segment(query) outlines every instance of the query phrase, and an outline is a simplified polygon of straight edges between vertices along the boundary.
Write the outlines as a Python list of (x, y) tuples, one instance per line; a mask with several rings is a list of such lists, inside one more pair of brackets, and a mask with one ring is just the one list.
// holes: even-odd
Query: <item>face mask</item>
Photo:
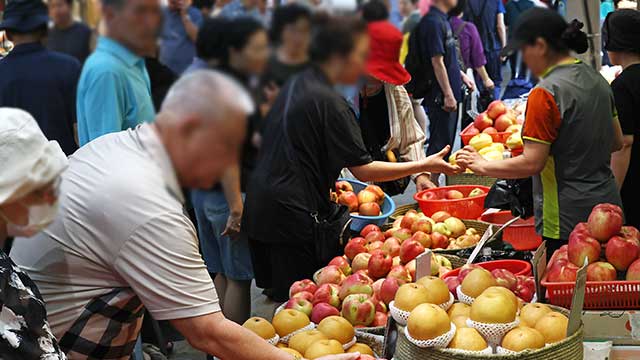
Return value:
[(55, 220), (58, 210), (58, 204), (54, 202), (53, 206), (48, 204), (29, 206), (28, 222), (26, 225), (19, 225), (14, 223), (1, 212), (0, 215), (7, 223), (7, 235), (14, 237), (32, 237), (46, 228)]

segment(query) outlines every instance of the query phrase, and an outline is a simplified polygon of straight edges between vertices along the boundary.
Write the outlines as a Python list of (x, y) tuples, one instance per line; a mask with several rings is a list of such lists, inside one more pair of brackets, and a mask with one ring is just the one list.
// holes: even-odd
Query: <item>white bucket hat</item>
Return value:
[(28, 113), (20, 109), (8, 108), (0, 108), (0, 204), (8, 203), (17, 200), (42, 187), (54, 181), (66, 169), (68, 162), (66, 156), (56, 141), (49, 141), (43, 134), (34, 118)]

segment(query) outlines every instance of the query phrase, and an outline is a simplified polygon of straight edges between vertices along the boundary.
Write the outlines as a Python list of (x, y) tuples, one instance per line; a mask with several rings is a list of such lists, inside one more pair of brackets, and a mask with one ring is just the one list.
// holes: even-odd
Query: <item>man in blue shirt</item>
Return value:
[(169, 0), (168, 6), (163, 9), (163, 25), (161, 34), (160, 55), (160, 61), (167, 66), (175, 73), (179, 75), (191, 64), (195, 56), (195, 42), (197, 38), (198, 29), (201, 25), (203, 20), (201, 12), (194, 7), (190, 6), (190, 1), (186, 0)]
[(50, 140), (56, 140), (67, 155), (71, 155), (78, 147), (73, 133), (76, 119), (75, 104), (76, 85), (80, 74), (80, 63), (72, 57), (47, 50), (42, 43), (47, 34), (48, 10), (42, 1), (36, 0), (11, 1), (7, 6), (3, 21), (0, 25), (0, 31), (5, 30), (10, 41), (14, 43), (14, 49), (0, 63), (0, 107), (10, 107), (19, 108), (28, 112), (35, 118), (46, 137)]
[(162, 11), (158, 0), (103, 0), (103, 17), (106, 27), (106, 36), (99, 38), (96, 50), (87, 60), (83, 68), (78, 88), (77, 98), (78, 134), (81, 146), (104, 134), (126, 130), (144, 122), (152, 122), (155, 116), (155, 112), (151, 94), (150, 81), (143, 56), (154, 49), (161, 22)]
[(506, 46), (507, 37), (506, 33), (505, 16), (506, 11), (502, 0), (469, 0), (464, 14), (465, 20), (473, 22), (477, 27), (480, 34), (484, 49), (487, 62), (485, 66), (490, 78), (494, 81), (495, 84), (494, 97), (499, 99), (501, 92), (502, 75), (501, 66), (503, 60), (500, 55), (500, 50)]

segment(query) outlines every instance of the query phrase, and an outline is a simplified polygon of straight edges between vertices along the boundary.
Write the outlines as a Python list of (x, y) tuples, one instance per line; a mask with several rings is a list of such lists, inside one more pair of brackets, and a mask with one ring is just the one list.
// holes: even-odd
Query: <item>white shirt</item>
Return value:
[[(123, 360), (138, 335), (143, 304), (156, 320), (178, 319), (203, 315), (221, 311), (212, 281), (201, 257), (195, 228), (183, 210), (184, 199), (171, 161), (154, 129), (149, 125), (142, 125), (137, 128), (104, 136), (83, 147), (71, 157), (61, 185), (60, 212), (56, 221), (43, 233), (33, 238), (16, 240), (11, 256), (32, 278), (38, 286), (46, 302), (49, 319), (54, 332), (71, 359), (81, 359), (92, 356), (90, 346), (110, 347), (122, 352)], [(122, 310), (128, 316), (114, 315), (113, 308)]]

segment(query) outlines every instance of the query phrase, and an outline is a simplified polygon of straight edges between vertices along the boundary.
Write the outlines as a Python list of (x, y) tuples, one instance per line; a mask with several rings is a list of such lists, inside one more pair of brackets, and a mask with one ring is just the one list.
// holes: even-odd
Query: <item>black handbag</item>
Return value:
[(512, 179), (508, 180), (500, 179), (491, 188), (485, 200), (485, 208), (495, 208), (503, 210), (510, 210), (513, 216), (519, 216), (524, 219), (531, 217), (534, 211), (533, 202), (533, 190), (532, 188), (533, 182), (531, 177), (523, 179)]
[[(309, 215), (312, 219), (313, 228), (312, 230), (316, 259), (321, 264), (326, 264), (333, 258), (342, 254), (343, 249), (349, 239), (349, 227), (352, 221), (348, 207), (330, 202), (330, 210), (326, 216), (321, 216), (318, 210), (319, 206), (313, 200), (313, 196), (309, 193), (307, 193), (308, 206), (313, 206), (316, 210), (308, 210)], [(286, 143), (285, 148), (288, 157), (300, 178), (307, 182), (306, 176), (299, 166), (299, 161), (296, 155), (288, 133), (288, 111), (293, 91), (297, 81), (297, 77), (292, 80), (288, 92), (283, 115), (283, 130)]]

